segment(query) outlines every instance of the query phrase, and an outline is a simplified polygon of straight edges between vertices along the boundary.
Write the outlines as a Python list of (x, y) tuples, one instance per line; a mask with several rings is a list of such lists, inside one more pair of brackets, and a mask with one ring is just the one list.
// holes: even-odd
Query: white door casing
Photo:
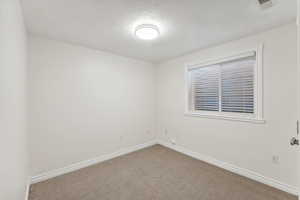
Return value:
[[(297, 51), (297, 55), (298, 73), (298, 102), (298, 119), (300, 119), (300, 0), (298, 0), (297, 13), (297, 46), (298, 46)], [(298, 145), (297, 149), (298, 148), (298, 182), (298, 199), (300, 200), (300, 149)], [(298, 139), (299, 139), (299, 134), (298, 137), (297, 135)]]

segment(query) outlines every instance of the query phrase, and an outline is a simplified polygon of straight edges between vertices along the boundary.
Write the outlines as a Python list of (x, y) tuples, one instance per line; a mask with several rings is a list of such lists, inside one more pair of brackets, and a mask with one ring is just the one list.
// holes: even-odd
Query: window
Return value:
[(258, 49), (226, 58), (195, 65), (191, 65), (187, 67), (187, 114), (195, 116), (214, 117), (247, 121), (263, 122), (261, 108), (262, 99), (261, 76), (261, 57)]

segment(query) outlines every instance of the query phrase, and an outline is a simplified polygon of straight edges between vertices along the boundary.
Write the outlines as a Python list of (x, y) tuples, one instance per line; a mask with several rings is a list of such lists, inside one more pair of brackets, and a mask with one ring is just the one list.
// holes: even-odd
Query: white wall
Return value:
[(0, 133), (1, 137), (0, 142), (0, 156), (1, 160), (0, 169), (0, 200), (19, 200), (25, 198), (26, 185), (29, 177), (28, 168), (26, 124), (26, 34), (23, 22), (22, 12), (19, 0), (0, 0)]
[[(35, 175), (109, 153), (113, 152), (121, 148), (143, 143), (152, 140), (157, 132), (160, 140), (169, 141), (173, 138), (177, 140), (177, 144), (188, 149), (256, 172), (265, 176), (293, 186), (297, 185), (295, 173), (297, 169), (296, 160), (296, 148), (289, 146), (289, 139), (295, 135), (295, 122), (297, 117), (296, 100), (297, 79), (296, 50), (296, 27), (293, 23), (267, 32), (199, 51), (189, 55), (183, 56), (155, 66), (148, 63), (82, 47), (34, 36), (30, 37), (29, 56), (30, 60), (29, 77), (29, 106), (30, 112), (29, 119), (32, 175)], [(216, 58), (230, 55), (235, 52), (255, 47), (264, 42), (264, 64), (263, 68), (264, 86), (264, 112), (265, 124), (255, 124), (244, 122), (218, 120), (184, 116), (185, 101), (184, 96), (184, 68), (186, 63)], [(280, 156), (280, 164), (272, 164), (272, 155)]]
[[(177, 145), (181, 146), (193, 151), (257, 172), (267, 177), (275, 179), (295, 187), (297, 184), (295, 173), (297, 169), (296, 160), (296, 148), (289, 146), (289, 139), (295, 135), (297, 114), (297, 95), (296, 91), (297, 87), (296, 42), (296, 28), (295, 24), (290, 24), (273, 30), (211, 48), (199, 51), (195, 53), (174, 59), (159, 65), (157, 71), (157, 101), (158, 131), (160, 139), (164, 141), (169, 141), (173, 138), (177, 140)], [(217, 58), (229, 55), (237, 51), (245, 50), (255, 47), (260, 43), (264, 43), (264, 64), (263, 68), (264, 88), (264, 112), (266, 124), (255, 124), (244, 122), (230, 121), (184, 116), (185, 98), (184, 68), (186, 63)], [(272, 163), (272, 155), (279, 155), (281, 162), (277, 165)], [(167, 134), (164, 133), (167, 128)]]
[(30, 150), (32, 157), (32, 175), (67, 166), (74, 163), (117, 151), (123, 147), (127, 147), (147, 142), (154, 138), (155, 109), (154, 104), (155, 87), (154, 80), (155, 71), (153, 65), (144, 62), (74, 45), (31, 36), (29, 42), (29, 58), (30, 66), (29, 70), (30, 132)]

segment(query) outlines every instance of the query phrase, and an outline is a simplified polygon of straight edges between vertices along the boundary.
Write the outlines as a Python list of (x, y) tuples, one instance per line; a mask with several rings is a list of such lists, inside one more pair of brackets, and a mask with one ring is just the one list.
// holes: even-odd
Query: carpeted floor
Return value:
[(296, 197), (262, 184), (224, 170), (158, 145), (151, 147), (120, 157), (86, 168), (33, 185), (30, 194), (30, 200), (297, 200)]

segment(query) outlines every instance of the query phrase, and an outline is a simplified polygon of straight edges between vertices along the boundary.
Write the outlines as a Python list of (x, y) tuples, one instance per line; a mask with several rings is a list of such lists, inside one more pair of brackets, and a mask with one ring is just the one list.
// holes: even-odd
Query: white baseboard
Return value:
[(25, 200), (29, 200), (29, 195), (31, 182), (31, 178), (29, 176), (26, 184), (25, 198)]
[(61, 175), (87, 167), (104, 161), (120, 156), (139, 150), (148, 147), (149, 147), (154, 145), (158, 143), (155, 141), (151, 141), (149, 142), (137, 145), (132, 147), (128, 147), (120, 150), (113, 153), (104, 155), (88, 160), (75, 163), (65, 167), (49, 171), (32, 177), (31, 180), (31, 184), (37, 183), (57, 176)]
[[(176, 151), (216, 166), (240, 175), (254, 180), (294, 195), (300, 194), (297, 187), (292, 186), (274, 179), (266, 177), (256, 172), (227, 163), (216, 159), (187, 149), (183, 147), (159, 140), (160, 141), (152, 141), (142, 144), (131, 147), (125, 148), (113, 153), (105, 155), (92, 159), (72, 164), (68, 166), (58, 169), (52, 170), (48, 172), (35, 176), (31, 178), (31, 184), (39, 182), (61, 175), (83, 168), (105, 161), (110, 159), (130, 153), (156, 144), (159, 144)], [(29, 194), (29, 185), (27, 193)]]
[(158, 143), (159, 144), (179, 152), (210, 164), (214, 165), (232, 172), (251, 179), (265, 184), (278, 189), (289, 193), (294, 195), (298, 195), (299, 193), (298, 188), (279, 181), (271, 178), (266, 177), (256, 172), (230, 164), (202, 154), (195, 152), (189, 150), (183, 147), (159, 140)]

